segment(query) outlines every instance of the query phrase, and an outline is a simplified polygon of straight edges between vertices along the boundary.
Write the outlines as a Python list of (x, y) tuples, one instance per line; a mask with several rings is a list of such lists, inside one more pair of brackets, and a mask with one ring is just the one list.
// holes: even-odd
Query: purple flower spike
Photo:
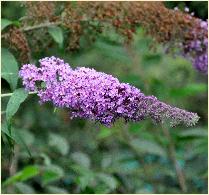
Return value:
[[(118, 79), (110, 75), (87, 68), (83, 67), (79, 67), (74, 70), (66, 63), (61, 59), (53, 57), (48, 57), (40, 60), (40, 68), (33, 65), (27, 64), (22, 67), (19, 73), (23, 80), (23, 84), (27, 90), (32, 91), (37, 90), (40, 101), (42, 103), (49, 101), (53, 103), (55, 107), (68, 108), (70, 111), (71, 118), (79, 117), (101, 122), (103, 124), (110, 127), (117, 119), (122, 118), (126, 121), (140, 121), (150, 117), (155, 123), (164, 122), (166, 119), (170, 121), (171, 127), (182, 123), (189, 127), (196, 124), (199, 119), (197, 114), (173, 107), (161, 102), (155, 96), (146, 96), (138, 89), (126, 83), (120, 83)], [(44, 87), (36, 86), (39, 82), (44, 83)]]

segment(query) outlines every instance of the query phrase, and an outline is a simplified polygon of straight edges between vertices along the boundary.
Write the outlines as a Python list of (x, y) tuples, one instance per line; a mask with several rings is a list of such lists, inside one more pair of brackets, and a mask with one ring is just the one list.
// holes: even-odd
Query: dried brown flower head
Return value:
[(115, 28), (117, 32), (125, 36), (127, 41), (131, 40), (138, 26), (144, 27), (147, 33), (151, 36), (158, 42), (162, 43), (166, 43), (173, 40), (179, 39), (183, 41), (194, 39), (193, 35), (191, 31), (196, 28), (197, 19), (186, 13), (179, 11), (177, 11), (166, 8), (162, 2), (97, 2), (76, 2), (76, 4), (72, 4), (72, 2), (67, 2), (67, 6), (65, 7), (63, 21), (65, 26), (69, 28), (71, 32), (72, 39), (76, 39), (76, 43), (78, 44), (79, 38), (83, 33), (84, 31), (83, 27), (87, 26), (81, 25), (87, 21), (97, 21), (101, 23), (107, 22), (112, 24)]
[(34, 18), (46, 19), (47, 18), (49, 19), (50, 18), (54, 15), (55, 7), (55, 2), (46, 1), (48, 2), (42, 1), (35, 2), (31, 1), (27, 1), (26, 3), (25, 1), (25, 5), (27, 9), (27, 16)]
[(11, 29), (10, 27), (8, 34), (7, 39), (11, 47), (19, 51), (20, 53), (20, 60), (23, 62), (29, 62), (30, 58), (30, 49), (26, 38), (24, 33), (19, 29), (16, 27), (12, 27)]

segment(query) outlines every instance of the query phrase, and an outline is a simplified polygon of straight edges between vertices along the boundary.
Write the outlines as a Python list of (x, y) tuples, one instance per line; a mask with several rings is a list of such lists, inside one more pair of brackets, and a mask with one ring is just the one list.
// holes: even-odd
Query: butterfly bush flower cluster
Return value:
[(202, 72), (206, 74), (208, 73), (208, 21), (205, 21), (198, 19), (196, 21), (196, 28), (194, 28), (191, 32), (191, 37), (193, 37), (193, 39), (185, 41), (183, 45), (183, 56), (184, 56), (192, 61), (194, 68), (201, 72)]
[[(208, 28), (207, 21), (204, 21), (194, 16), (194, 12), (190, 13), (189, 7), (185, 7), (184, 11), (176, 7), (173, 9), (168, 9), (163, 2), (145, 2), (141, 1), (131, 2), (128, 1), (124, 2), (86, 2), (80, 1), (75, 7), (68, 3), (64, 9), (65, 15), (63, 18), (64, 24), (68, 29), (69, 27), (75, 36), (71, 36), (70, 44), (70, 48), (78, 48), (80, 38), (86, 28), (94, 29), (97, 33), (101, 33), (105, 29), (102, 25), (96, 26), (86, 25), (82, 25), (82, 21), (84, 18), (92, 21), (106, 21), (112, 25), (116, 32), (123, 36), (126, 43), (130, 43), (133, 39), (138, 27), (142, 27), (145, 31), (147, 35), (151, 36), (157, 43), (162, 43), (167, 48), (166, 51), (170, 51), (170, 53), (175, 55), (178, 54), (190, 60), (197, 71), (207, 74), (208, 68), (208, 48), (207, 44), (208, 40)], [(72, 18), (79, 21), (78, 23), (74, 24), (71, 23)], [(176, 53), (176, 47), (181, 51)], [(96, 36), (89, 39), (95, 40)], [(88, 38), (95, 35), (92, 33)], [(74, 41), (72, 39), (75, 38)]]
[(41, 103), (48, 102), (52, 102), (55, 107), (64, 108), (69, 109), (71, 118), (79, 117), (97, 121), (107, 126), (111, 126), (117, 119), (122, 118), (126, 121), (140, 121), (150, 117), (155, 123), (163, 122), (167, 119), (169, 120), (172, 126), (182, 123), (188, 126), (194, 125), (198, 121), (199, 117), (195, 114), (166, 104), (160, 101), (155, 96), (146, 96), (138, 89), (126, 83), (120, 83), (118, 79), (110, 75), (89, 68), (79, 67), (73, 70), (64, 60), (54, 57), (47, 57), (40, 60), (40, 67), (30, 64), (23, 65), (19, 73), (23, 80), (23, 84), (28, 91), (37, 91)]

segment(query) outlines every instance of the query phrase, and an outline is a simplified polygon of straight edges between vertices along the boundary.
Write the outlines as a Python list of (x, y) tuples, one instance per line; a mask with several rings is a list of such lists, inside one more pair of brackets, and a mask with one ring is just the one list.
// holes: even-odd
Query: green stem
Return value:
[[(135, 155), (137, 160), (142, 166), (142, 170), (145, 177), (144, 178), (145, 181), (150, 182), (153, 184), (153, 185), (155, 189), (155, 184), (154, 186), (155, 181), (152, 179), (148, 170), (148, 167), (144, 161), (142, 157), (140, 152), (134, 147), (133, 146), (131, 143), (133, 139), (132, 135), (131, 135), (128, 130), (128, 126), (127, 124), (123, 127), (121, 127), (121, 131), (120, 133), (122, 137), (122, 140), (121, 141), (125, 144), (132, 150)], [(153, 190), (156, 192), (156, 189)]]
[(59, 25), (62, 23), (60, 22), (45, 22), (47, 23), (42, 23), (38, 25), (30, 26), (22, 28), (19, 30), (25, 31), (29, 31), (37, 29), (42, 28), (53, 26)]
[(183, 193), (187, 193), (187, 188), (185, 175), (183, 169), (179, 166), (177, 161), (176, 154), (175, 145), (168, 129), (162, 125), (161, 127), (162, 127), (163, 132), (165, 136), (168, 140), (169, 141), (168, 150), (168, 155), (169, 155), (175, 169), (178, 181), (181, 189)]
[[(8, 97), (12, 96), (13, 93), (7, 93), (5, 94), (1, 94), (1, 98), (4, 97)], [(30, 95), (31, 94), (36, 94), (38, 92), (36, 91), (35, 92), (31, 92), (27, 93)]]

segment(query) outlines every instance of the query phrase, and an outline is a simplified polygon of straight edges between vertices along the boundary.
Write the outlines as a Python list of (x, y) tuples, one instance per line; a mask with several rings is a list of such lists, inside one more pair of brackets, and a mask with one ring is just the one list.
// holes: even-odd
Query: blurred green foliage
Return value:
[[(207, 129), (207, 77), (200, 74), (193, 69), (190, 62), (180, 57), (165, 55), (164, 50), (160, 45), (156, 45), (156, 50), (151, 50), (149, 46), (152, 42), (151, 38), (145, 36), (143, 30), (139, 28), (131, 45), (127, 47), (121, 44), (123, 39), (111, 29), (99, 36), (96, 42), (90, 44), (84, 37), (81, 41), (81, 48), (75, 52), (70, 52), (65, 49), (65, 43), (63, 42), (64, 30), (57, 27), (49, 30), (48, 39), (53, 40), (50, 48), (32, 54), (32, 60), (36, 63), (40, 58), (53, 55), (64, 59), (73, 67), (82, 66), (91, 67), (118, 77), (121, 82), (127, 82), (139, 88), (147, 95), (155, 95), (161, 100), (175, 106), (195, 112), (201, 117), (197, 126), (190, 128), (179, 126), (171, 129), (166, 126), (155, 125), (148, 121), (124, 124), (123, 121), (118, 121), (113, 127), (108, 128), (90, 121), (78, 119), (70, 120), (67, 109), (59, 109), (55, 111), (51, 103), (39, 105), (37, 95), (31, 95), (20, 105), (26, 96), (22, 95), (19, 99), (12, 100), (8, 97), (2, 97), (2, 193), (131, 193), (182, 193), (182, 188), (174, 165), (183, 171), (186, 183), (186, 193), (207, 193), (207, 172), (208, 167), (207, 156), (208, 133)], [(24, 16), (25, 11), (20, 2), (4, 2), (2, 8), (2, 17), (13, 22)], [(3, 45), (2, 54), (2, 63), (6, 63), (8, 70), (1, 72), (18, 72), (14, 68), (17, 64), (19, 69), (22, 63), (7, 45)], [(2, 76), (2, 93), (12, 92), (16, 85), (15, 76)], [(206, 11), (202, 11), (199, 2), (187, 4), (204, 19)], [(12, 126), (8, 129), (5, 111), (10, 109)], [(175, 165), (170, 155), (170, 147), (175, 148)], [(177, 6), (175, 2), (168, 2), (168, 6)], [(14, 100), (16, 107), (8, 108)], [(18, 79), (17, 88), (23, 87)], [(4, 57), (7, 55), (14, 55), (14, 57)], [(7, 82), (12, 83), (11, 88)], [(10, 67), (11, 63), (16, 64)], [(170, 136), (166, 136), (166, 131)]]

